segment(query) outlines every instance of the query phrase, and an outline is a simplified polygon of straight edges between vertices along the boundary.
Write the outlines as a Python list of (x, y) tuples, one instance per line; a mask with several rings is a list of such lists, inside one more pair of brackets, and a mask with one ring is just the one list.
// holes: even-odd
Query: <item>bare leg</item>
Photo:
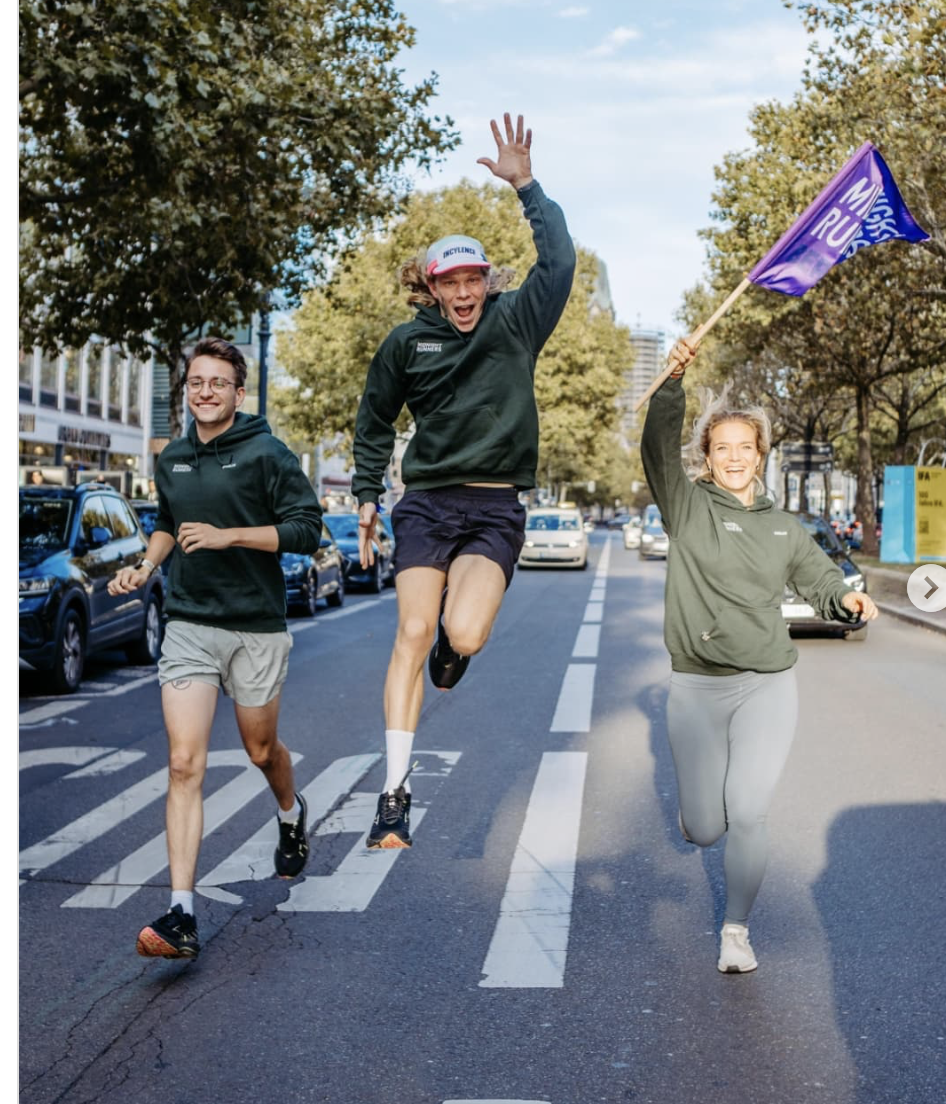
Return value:
[(396, 579), (398, 606), (398, 628), (385, 683), (384, 702), (386, 728), (415, 732), (420, 713), (424, 692), (423, 672), (424, 664), (434, 639), (446, 577), (443, 571), (427, 567), (414, 567), (399, 573)]
[(444, 624), (451, 647), (460, 656), (472, 656), (480, 651), (488, 639), (506, 590), (505, 572), (495, 563), (483, 555), (459, 555), (450, 566), (447, 578), (447, 598), (444, 613)]
[(169, 744), (169, 781), (166, 810), (167, 839), (172, 890), (192, 891), (194, 885), (196, 865), (203, 829), (202, 783), (206, 770), (207, 756), (218, 691), (215, 685), (181, 678), (162, 686), (162, 703)]
[(276, 798), (280, 808), (287, 812), (295, 804), (295, 789), (293, 768), (290, 753), (277, 734), (280, 695), (278, 693), (271, 701), (260, 707), (245, 706), (235, 703), (235, 714), (242, 741), (250, 759), (264, 774)]

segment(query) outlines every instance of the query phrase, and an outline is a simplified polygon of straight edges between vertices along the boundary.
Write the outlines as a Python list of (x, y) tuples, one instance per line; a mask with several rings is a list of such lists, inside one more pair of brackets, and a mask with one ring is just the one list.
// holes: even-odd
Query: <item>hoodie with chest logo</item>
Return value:
[(503, 482), (522, 488), (534, 487), (538, 450), (538, 417), (534, 394), (534, 373), (537, 356), (554, 329), (567, 303), (577, 260), (561, 209), (546, 197), (535, 180), (518, 192), (533, 233), (538, 259), (519, 289), (488, 296), (478, 323), (470, 333), (459, 332), (435, 307), (420, 307), (414, 319), (395, 328), (382, 343), (370, 365), (357, 417), (353, 452), (356, 470), (351, 486), (360, 503), (377, 501), (384, 489), (383, 476), (394, 446), (394, 423), (406, 403), (417, 427), (401, 462), (402, 479), (410, 491), (473, 482)]
[[(319, 547), (322, 514), (316, 494), (292, 452), (272, 434), (265, 418), (237, 412), (232, 426), (209, 443), (200, 442), (193, 422), (184, 437), (171, 441), (158, 457), (155, 473), (160, 508), (155, 528), (176, 537), (181, 523), (196, 521), (220, 528), (277, 527), (280, 552), (314, 553)], [(286, 629), (285, 582), (277, 553), (237, 547), (220, 550), (200, 549), (186, 554), (179, 546), (170, 560), (168, 618), (248, 632), (278, 632)]]
[(840, 602), (849, 590), (841, 572), (792, 515), (776, 508), (770, 497), (758, 496), (748, 508), (729, 492), (706, 479), (690, 481), (681, 461), (681, 436), (685, 412), (685, 394), (680, 380), (669, 380), (651, 397), (640, 447), (646, 475), (670, 539), (665, 604), (664, 636), (674, 671), (726, 676), (743, 671), (775, 672), (793, 667), (798, 655), (780, 611), (786, 582), (824, 617), (841, 621), (857, 620)]

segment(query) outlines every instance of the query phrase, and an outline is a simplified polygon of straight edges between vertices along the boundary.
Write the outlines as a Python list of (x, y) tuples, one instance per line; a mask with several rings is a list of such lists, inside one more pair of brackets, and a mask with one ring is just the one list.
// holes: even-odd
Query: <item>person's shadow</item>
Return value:
[(828, 835), (828, 863), (812, 889), (831, 953), (837, 1019), (857, 1072), (857, 1104), (938, 1104), (946, 1099), (946, 803), (860, 807), (845, 811), (834, 820)]

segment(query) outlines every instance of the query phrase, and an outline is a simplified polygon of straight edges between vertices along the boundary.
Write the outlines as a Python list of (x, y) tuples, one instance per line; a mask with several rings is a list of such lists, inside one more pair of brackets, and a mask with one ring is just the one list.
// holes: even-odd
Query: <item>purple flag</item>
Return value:
[(842, 262), (862, 248), (888, 240), (899, 239), (915, 242), (928, 239), (929, 235), (917, 224), (904, 203), (891, 173), (877, 149), (869, 142), (865, 142), (814, 201), (747, 276), (752, 283), (787, 295), (802, 296), (833, 266)]

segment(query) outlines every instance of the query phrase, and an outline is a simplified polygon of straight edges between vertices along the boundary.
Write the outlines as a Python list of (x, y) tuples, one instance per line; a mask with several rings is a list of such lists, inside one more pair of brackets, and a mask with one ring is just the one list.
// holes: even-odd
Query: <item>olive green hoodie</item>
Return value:
[(760, 496), (747, 508), (732, 494), (708, 480), (690, 481), (681, 462), (681, 440), (686, 398), (681, 381), (669, 380), (651, 398), (642, 437), (641, 449), (645, 472), (670, 540), (665, 603), (664, 635), (674, 671), (724, 676), (744, 671), (777, 672), (794, 666), (798, 654), (780, 612), (786, 582), (823, 616), (840, 621), (858, 620), (840, 602), (848, 590), (841, 572), (792, 515), (775, 507), (770, 497)]
[[(183, 522), (201, 522), (220, 528), (276, 526), (280, 552), (316, 552), (321, 535), (321, 509), (313, 489), (293, 453), (273, 435), (264, 417), (236, 412), (234, 425), (208, 443), (200, 442), (193, 422), (185, 436), (172, 441), (159, 456), (155, 472), (160, 507), (155, 528), (175, 536)], [(220, 550), (200, 549), (186, 554), (177, 547), (170, 564), (167, 610), (169, 618), (247, 632), (273, 632), (286, 630), (285, 581), (277, 553), (237, 547)]]
[(394, 444), (394, 422), (406, 403), (417, 427), (401, 462), (402, 479), (409, 489), (426, 489), (471, 482), (504, 482), (523, 488), (534, 487), (538, 450), (538, 419), (533, 383), (536, 358), (559, 320), (570, 292), (577, 257), (561, 210), (534, 181), (517, 192), (533, 232), (538, 259), (519, 289), (488, 296), (480, 320), (471, 332), (460, 332), (433, 307), (420, 307), (414, 320), (396, 327), (383, 342), (370, 365), (357, 417), (353, 452), (356, 470), (351, 486), (360, 503), (376, 501), (384, 489), (383, 478)]

